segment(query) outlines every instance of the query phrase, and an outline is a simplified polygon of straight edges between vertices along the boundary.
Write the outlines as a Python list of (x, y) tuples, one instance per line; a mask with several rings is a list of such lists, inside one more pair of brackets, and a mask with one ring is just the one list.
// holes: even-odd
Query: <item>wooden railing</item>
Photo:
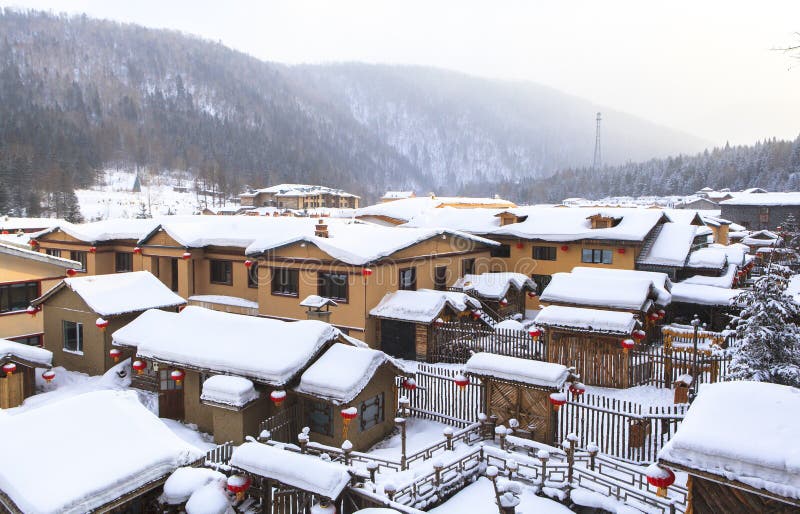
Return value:
[[(665, 388), (671, 388), (676, 380), (683, 375), (692, 374), (695, 364), (693, 352), (675, 351), (667, 354), (662, 347), (651, 347), (630, 351), (630, 382), (631, 386), (644, 385), (653, 385)], [(696, 378), (699, 384), (723, 381), (727, 375), (730, 364), (730, 356), (719, 354), (698, 353)]]
[(441, 366), (419, 363), (415, 377), (416, 389), (410, 390), (402, 388), (402, 378), (397, 380), (398, 395), (409, 399), (412, 416), (462, 427), (470, 424), (483, 409), (485, 392), (483, 384), (476, 378), (471, 378), (469, 384), (461, 391), (455, 384), (454, 379), (459, 374), (458, 370)]
[(302, 427), (302, 411), (300, 402), (291, 406), (283, 408), (276, 414), (262, 421), (259, 425), (259, 437), (266, 431), (270, 434), (268, 438), (273, 440), (287, 442), (293, 442)]
[(504, 329), (493, 330), (489, 327), (458, 323), (448, 323), (441, 326), (433, 328), (431, 341), (429, 341), (428, 358), (431, 362), (462, 363), (467, 361), (473, 353), (486, 352), (517, 357), (534, 360), (541, 360), (547, 354), (543, 337), (534, 339), (527, 332)]

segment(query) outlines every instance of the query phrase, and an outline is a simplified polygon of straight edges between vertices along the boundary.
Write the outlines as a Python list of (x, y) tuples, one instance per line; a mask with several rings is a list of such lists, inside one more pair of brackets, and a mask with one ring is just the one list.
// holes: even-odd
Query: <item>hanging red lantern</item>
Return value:
[(95, 246), (91, 246), (89, 249), (89, 253), (93, 253), (92, 254), (96, 253), (96, 248)]
[(145, 371), (146, 367), (147, 366), (145, 362), (141, 360), (134, 360), (132, 364), (132, 368), (140, 375)]
[(471, 313), (472, 318), (475, 320), (479, 319), (481, 316), (481, 311), (479, 310), (473, 310)]
[(358, 410), (354, 407), (348, 407), (340, 411), (340, 414), (343, 420), (343, 429), (342, 436), (343, 434), (343, 439), (347, 439), (348, 428), (351, 421), (356, 418), (358, 414)]
[(29, 306), (26, 310), (27, 314), (28, 314), (35, 317), (38, 312), (39, 312), (39, 308), (35, 306)]
[(362, 274), (364, 277), (368, 277), (372, 275), (373, 271), (371, 269), (367, 268), (363, 268), (362, 270)]
[(563, 245), (559, 248), (562, 249), (560, 250), (565, 252), (569, 250), (569, 246), (567, 245)]
[(624, 254), (626, 253), (626, 249), (624, 247), (622, 248), (618, 248), (617, 251), (618, 254)]
[(557, 413), (561, 406), (565, 404), (567, 399), (565, 394), (562, 392), (558, 392), (549, 394), (549, 401)]
[(459, 373), (454, 379), (454, 381), (458, 388), (463, 391), (468, 386), (470, 382), (468, 378), (463, 375), (464, 374)]
[(632, 337), (635, 341), (639, 342), (645, 339), (646, 337), (646, 332), (642, 330), (636, 330), (634, 331), (633, 332)]
[(249, 269), (252, 267), (253, 263), (253, 261), (249, 260), (245, 260), (244, 262), (244, 266), (248, 269)]
[(647, 467), (645, 471), (648, 483), (657, 488), (657, 496), (662, 497), (667, 497), (667, 488), (673, 484), (675, 480), (675, 475), (672, 470), (654, 463)]
[(115, 363), (119, 362), (120, 356), (121, 358), (122, 353), (119, 349), (115, 348), (113, 348), (109, 350), (109, 355), (113, 360)]
[(270, 398), (276, 407), (280, 407), (283, 402), (285, 401), (287, 394), (284, 390), (275, 390), (270, 393)]
[(135, 254), (141, 254), (141, 248), (139, 246), (135, 246), (137, 247), (134, 247), (133, 252)]
[(2, 230), (2, 235), (8, 235), (9, 233), (9, 231), (7, 230)]
[(542, 332), (539, 328), (534, 326), (530, 328), (528, 332), (531, 337), (533, 338), (537, 338), (541, 336)]
[(410, 390), (415, 390), (417, 387), (416, 382), (414, 378), (407, 378), (402, 381), (402, 385), (403, 389)]
[(627, 351), (635, 347), (636, 342), (632, 339), (623, 339), (620, 343), (625, 353), (626, 352), (627, 354)]
[(177, 369), (172, 371), (171, 370), (170, 377), (177, 385), (181, 385), (181, 384), (185, 377), (185, 372)]
[(574, 397), (578, 397), (585, 393), (586, 389), (585, 385), (579, 382), (574, 382), (570, 385), (569, 390), (573, 395)]
[(96, 326), (101, 330), (105, 330), (107, 327), (109, 323), (108, 321), (100, 317), (96, 319)]
[(507, 299), (505, 297), (500, 300), (499, 305), (502, 307), (506, 307), (509, 303)]
[(48, 383), (52, 382), (56, 375), (55, 371), (51, 370), (45, 370), (41, 375), (41, 377), (46, 381), (44, 382)]
[(73, 277), (77, 274), (77, 270), (73, 269), (68, 269), (67, 268), (66, 273), (69, 277)]
[(177, 309), (179, 313), (183, 311), (185, 309), (186, 305), (187, 304), (179, 305)]
[(648, 314), (648, 318), (652, 321), (656, 321), (660, 318), (659, 317), (658, 313), (654, 312), (652, 312)]
[(533, 291), (528, 291), (527, 296), (528, 294), (528, 298), (533, 299), (537, 297), (537, 293)]
[(231, 493), (235, 495), (237, 501), (242, 501), (251, 484), (251, 480), (248, 476), (242, 475), (231, 475), (226, 482), (226, 487)]
[(38, 241), (34, 239), (32, 239), (29, 241), (29, 245), (33, 248), (34, 248), (39, 245)]
[(445, 323), (444, 319), (440, 317), (434, 321), (434, 325), (438, 327), (440, 327), (444, 325)]
[(9, 362), (2, 366), (2, 370), (8, 375), (11, 375), (16, 371), (17, 367), (15, 363), (11, 362)]
[(666, 315), (666, 311), (663, 309), (659, 309), (657, 312), (659, 319), (664, 319)]
[(521, 241), (516, 243), (516, 248), (519, 249), (523, 249), (524, 247), (524, 245)]
[(189, 252), (187, 251), (182, 254), (182, 259), (187, 260), (191, 258), (192, 256), (193, 255)]

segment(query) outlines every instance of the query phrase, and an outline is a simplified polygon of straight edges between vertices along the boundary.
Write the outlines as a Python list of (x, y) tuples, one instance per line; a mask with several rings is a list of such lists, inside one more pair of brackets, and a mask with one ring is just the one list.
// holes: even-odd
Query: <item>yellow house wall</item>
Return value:
[(239, 411), (217, 407), (211, 407), (213, 414), (213, 432), (215, 443), (220, 444), (231, 440), (236, 444), (244, 443), (244, 438), (249, 435), (254, 437), (258, 435), (259, 424), (269, 416), (271, 401), (263, 397), (248, 405), (243, 409)]
[[(39, 295), (45, 292), (60, 282), (65, 275), (66, 268), (33, 260), (6, 254), (0, 254), (0, 284), (12, 282), (35, 281), (40, 282)], [(31, 317), (24, 311), (0, 314), (0, 338), (6, 338), (27, 335), (40, 334), (43, 330), (43, 319), (41, 313)]]
[(193, 370), (184, 370), (185, 374), (183, 385), (184, 415), (184, 420), (188, 423), (193, 423), (197, 425), (199, 430), (208, 433), (212, 433), (214, 429), (214, 412), (215, 408), (205, 405), (200, 402), (200, 398), (202, 391), (202, 374)]

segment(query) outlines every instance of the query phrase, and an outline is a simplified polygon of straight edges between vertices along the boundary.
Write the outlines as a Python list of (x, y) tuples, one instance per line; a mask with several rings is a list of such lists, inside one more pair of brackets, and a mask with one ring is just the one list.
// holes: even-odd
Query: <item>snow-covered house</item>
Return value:
[(66, 278), (31, 303), (32, 307), (43, 309), (44, 347), (53, 353), (53, 365), (93, 375), (103, 374), (120, 360), (129, 357), (132, 353), (113, 348), (110, 335), (115, 330), (124, 326), (148, 309), (162, 309), (175, 311), (187, 302), (170, 290), (154, 276), (146, 271), (126, 273)]
[(35, 394), (36, 384), (35, 374), (37, 368), (50, 368), (52, 364), (52, 353), (42, 348), (0, 338), (0, 409), (12, 408), (21, 404), (25, 398)]
[(637, 269), (648, 271), (655, 271), (667, 273), (673, 281), (683, 277), (682, 272), (687, 266), (691, 266), (690, 262), (695, 251), (701, 249), (709, 244), (708, 238), (712, 231), (705, 226), (697, 226), (693, 224), (670, 222), (662, 225), (654, 239), (639, 255), (636, 263)]
[(510, 317), (516, 314), (524, 315), (526, 308), (526, 299), (529, 294), (533, 296), (537, 291), (537, 286), (534, 281), (524, 274), (513, 272), (491, 272), (493, 273), (466, 274), (453, 284), (453, 289), (460, 290), (479, 299), (487, 312), (497, 320)]
[(342, 190), (318, 185), (294, 184), (279, 184), (274, 186), (252, 190), (239, 195), (241, 205), (256, 207), (268, 206), (286, 209), (304, 210), (325, 207), (358, 209), (360, 197)]
[(389, 202), (394, 201), (411, 198), (417, 197), (414, 191), (387, 191), (380, 199), (381, 202)]
[(754, 232), (751, 232), (741, 239), (741, 243), (748, 246), (754, 251), (764, 247), (775, 247), (782, 246), (783, 242), (781, 238), (777, 233), (767, 230), (759, 230)]
[(158, 512), (157, 498), (165, 479), (177, 468), (191, 463), (204, 456), (200, 450), (182, 440), (141, 404), (134, 392), (104, 390), (77, 395), (11, 416), (0, 416), (0, 430), (6, 443), (3, 447), (4, 458), (0, 463), (0, 511), (17, 513), (64, 514), (81, 514), (89, 512)]
[(463, 365), (465, 375), (478, 377), (485, 386), (485, 403), (481, 411), (498, 417), (498, 423), (508, 426), (511, 419), (517, 419), (519, 431), (532, 439), (550, 445), (555, 438), (557, 418), (549, 399), (550, 394), (560, 392), (564, 387), (565, 381), (573, 379), (568, 367), (559, 364), (488, 353), (476, 353)]
[(793, 387), (761, 382), (736, 381), (704, 385), (675, 434), (658, 454), (659, 465), (688, 473), (689, 508), (693, 514), (715, 514), (723, 512), (756, 512), (787, 513), (800, 511), (800, 468), (797, 442), (800, 437), (800, 391)]
[(432, 348), (433, 330), (435, 324), (451, 322), (469, 315), (473, 311), (481, 310), (481, 302), (464, 293), (452, 291), (438, 291), (429, 290), (409, 291), (403, 290), (387, 293), (376, 307), (370, 310), (370, 316), (379, 321), (376, 330), (376, 341), (382, 350), (392, 356), (413, 360), (426, 361)]

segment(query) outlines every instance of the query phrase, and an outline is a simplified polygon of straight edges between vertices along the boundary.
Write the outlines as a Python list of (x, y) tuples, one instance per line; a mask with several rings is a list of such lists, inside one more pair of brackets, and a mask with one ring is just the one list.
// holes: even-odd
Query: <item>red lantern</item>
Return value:
[(586, 389), (585, 385), (579, 382), (574, 382), (570, 385), (569, 390), (573, 395), (574, 397), (578, 397), (583, 394), (585, 393)]
[(638, 342), (644, 340), (646, 337), (646, 332), (642, 330), (635, 330), (632, 335), (633, 339)]
[(632, 339), (623, 339), (620, 343), (625, 353), (626, 352), (627, 354), (627, 351), (635, 347), (636, 342)]
[(68, 269), (67, 268), (66, 273), (69, 277), (72, 277), (76, 275), (77, 274), (77, 270), (73, 269)]
[(145, 362), (141, 360), (136, 360), (132, 362), (132, 367), (137, 373), (138, 374), (142, 374), (146, 368), (146, 366), (147, 366)]
[(276, 407), (280, 407), (283, 402), (285, 401), (287, 394), (284, 390), (275, 390), (270, 393), (270, 398)]
[(647, 467), (645, 471), (648, 483), (653, 486), (658, 488), (657, 496), (662, 497), (666, 497), (667, 493), (667, 488), (673, 484), (675, 480), (675, 475), (672, 470), (654, 463)]
[(253, 263), (253, 261), (249, 260), (245, 260), (244, 262), (244, 266), (248, 269), (249, 269), (252, 267)]
[(343, 420), (343, 439), (347, 439), (347, 434), (349, 425), (352, 420), (356, 418), (358, 414), (358, 410), (354, 407), (348, 407), (340, 411), (340, 414)]
[(134, 246), (133, 253), (136, 254), (141, 254), (141, 248), (137, 246), (135, 248)]
[(32, 238), (29, 242), (29, 245), (33, 248), (35, 248), (39, 244), (37, 240), (33, 239)]
[(551, 393), (549, 396), (549, 400), (551, 404), (557, 413), (560, 407), (566, 403), (566, 395), (562, 392), (558, 392), (556, 393)]
[(624, 248), (618, 248), (617, 251), (618, 254), (624, 254), (626, 253), (626, 249)]
[(8, 375), (11, 375), (16, 371), (17, 367), (15, 363), (11, 362), (9, 362), (2, 366), (2, 370)]
[(113, 348), (109, 350), (109, 355), (113, 360), (115, 363), (119, 362), (120, 356), (121, 358), (122, 353), (119, 349)]
[(187, 260), (191, 258), (192, 256), (192, 254), (191, 253), (187, 251), (188, 252), (184, 252), (182, 256), (182, 259)]
[(531, 327), (528, 332), (531, 337), (533, 338), (537, 338), (541, 336), (542, 332), (538, 327)]
[(464, 374), (459, 373), (454, 379), (454, 381), (458, 388), (463, 391), (467, 386), (470, 382), (468, 378), (463, 375)]
[(96, 326), (101, 330), (105, 330), (107, 327), (109, 323), (108, 321), (100, 317), (96, 319)]
[(45, 370), (41, 375), (41, 376), (45, 381), (46, 383), (50, 383), (55, 378), (56, 374), (53, 370)]
[(96, 248), (95, 246), (91, 246), (89, 249), (89, 253), (93, 253), (92, 254), (96, 253)]
[(658, 313), (654, 312), (653, 312), (649, 314), (648, 313), (648, 318), (652, 321), (656, 321), (660, 318), (659, 317)]
[(29, 306), (26, 310), (26, 312), (30, 315), (35, 317), (38, 312), (39, 312), (39, 308), (35, 306)]
[(567, 245), (562, 245), (560, 248), (561, 250), (565, 252), (569, 250), (569, 246)]
[(517, 242), (516, 244), (516, 248), (518, 249), (522, 249), (524, 248), (524, 244), (521, 242)]
[(362, 275), (366, 277), (367, 277), (371, 276), (373, 272), (372, 270), (368, 268), (364, 268), (363, 270), (362, 268)]
[(237, 501), (242, 501), (246, 492), (249, 488), (251, 484), (251, 479), (244, 475), (231, 475), (226, 482), (226, 486), (229, 491), (235, 495)]
[(500, 300), (499, 305), (502, 307), (506, 307), (508, 304), (509, 302), (508, 301), (505, 297)]
[(537, 297), (537, 296), (536, 292), (532, 291), (528, 291), (527, 296), (528, 294), (528, 298), (533, 299)]
[(175, 370), (171, 371), (170, 376), (170, 377), (177, 385), (181, 385), (181, 384), (185, 377), (185, 372), (181, 370)]
[(183, 311), (185, 309), (186, 305), (187, 304), (185, 304), (178, 306), (178, 309), (177, 309), (179, 313)]
[(664, 319), (666, 314), (666, 311), (663, 309), (659, 309), (657, 312), (659, 319)]
[(438, 327), (439, 327), (443, 326), (445, 322), (443, 319), (444, 318), (439, 317), (434, 321), (434, 325)]
[(8, 235), (9, 233), (9, 231), (7, 230), (2, 230), (2, 235)]
[(407, 390), (415, 390), (417, 387), (415, 380), (415, 379), (411, 378), (407, 378), (402, 381), (402, 387)]
[(471, 313), (472, 318), (475, 320), (479, 319), (481, 316), (481, 311), (479, 310), (473, 310)]

